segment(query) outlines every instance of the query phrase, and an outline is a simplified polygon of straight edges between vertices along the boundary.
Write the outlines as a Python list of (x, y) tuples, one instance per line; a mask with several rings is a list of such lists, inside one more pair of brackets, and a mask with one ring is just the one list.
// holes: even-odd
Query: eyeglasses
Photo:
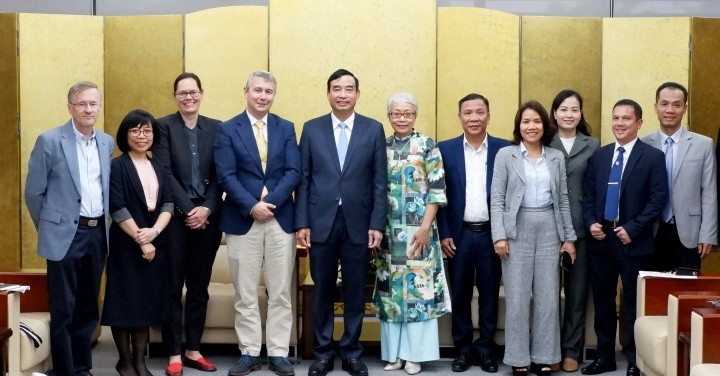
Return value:
[(398, 113), (392, 112), (388, 114), (391, 119), (395, 120), (399, 120), (400, 118), (404, 118), (408, 120), (411, 120), (415, 118), (416, 114), (417, 113), (412, 112), (404, 113)]
[(174, 93), (175, 96), (180, 98), (184, 98), (188, 95), (189, 95), (193, 98), (197, 98), (201, 93), (202, 95), (202, 91), (192, 90), (194, 91), (182, 91)]
[(87, 103), (84, 102), (80, 103), (69, 103), (75, 108), (83, 110), (88, 108), (92, 110), (95, 110), (99, 108), (100, 104), (99, 102), (91, 102)]
[(145, 129), (133, 128), (128, 131), (129, 134), (135, 137), (139, 136), (142, 133), (145, 137), (153, 135), (153, 130), (151, 129)]

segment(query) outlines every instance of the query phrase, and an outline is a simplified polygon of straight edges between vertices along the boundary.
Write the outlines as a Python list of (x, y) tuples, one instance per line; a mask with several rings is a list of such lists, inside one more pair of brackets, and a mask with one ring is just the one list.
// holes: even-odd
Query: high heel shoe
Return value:
[(528, 374), (528, 368), (530, 368), (526, 366), (520, 367), (514, 367), (513, 365), (512, 370), (512, 372), (513, 376), (527, 376)]
[(551, 375), (552, 369), (551, 365), (547, 364), (531, 364), (530, 371), (538, 376), (549, 376)]
[(407, 361), (404, 368), (405, 372), (409, 375), (413, 375), (417, 374), (421, 372), (421, 367), (420, 363), (415, 362)]
[(399, 358), (397, 358), (397, 360), (393, 363), (388, 363), (384, 368), (385, 371), (389, 371), (398, 370), (404, 367), (405, 363), (405, 361)]

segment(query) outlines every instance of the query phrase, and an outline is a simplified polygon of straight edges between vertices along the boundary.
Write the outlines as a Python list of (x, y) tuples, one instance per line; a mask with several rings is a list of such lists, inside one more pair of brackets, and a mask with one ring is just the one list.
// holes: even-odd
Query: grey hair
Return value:
[(406, 103), (412, 105), (417, 115), (418, 111), (418, 103), (414, 96), (407, 92), (399, 92), (390, 96), (387, 102), (387, 112), (390, 113), (393, 104), (401, 104)]
[[(90, 89), (95, 89), (99, 90), (98, 86), (94, 83), (89, 81), (80, 81), (71, 86), (68, 92), (68, 103), (71, 103), (74, 96), (78, 93), (85, 90)], [(102, 94), (100, 94), (100, 98), (102, 99)]]
[(251, 80), (256, 77), (260, 78), (266, 81), (269, 81), (273, 83), (275, 87), (277, 87), (277, 83), (276, 79), (270, 72), (261, 70), (259, 70), (251, 73), (248, 78), (246, 82), (245, 89), (247, 90), (250, 86)]

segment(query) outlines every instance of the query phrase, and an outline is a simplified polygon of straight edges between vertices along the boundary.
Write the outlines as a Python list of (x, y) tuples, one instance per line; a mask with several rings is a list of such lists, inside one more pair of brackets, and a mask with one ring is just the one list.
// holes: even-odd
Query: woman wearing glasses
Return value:
[(387, 104), (388, 117), (395, 134), (387, 139), (388, 179), (388, 225), (386, 235), (388, 249), (381, 249), (376, 260), (376, 286), (373, 300), (378, 309), (381, 323), (381, 341), (382, 359), (388, 362), (385, 371), (404, 369), (407, 374), (418, 374), (421, 370), (420, 362), (439, 359), (438, 318), (451, 311), (449, 293), (447, 286), (435, 217), (439, 206), (446, 204), (444, 173), (441, 156), (434, 140), (413, 130), (418, 110), (418, 103), (411, 94), (402, 92), (391, 96)]
[(560, 362), (559, 293), (559, 257), (562, 252), (567, 252), (573, 261), (575, 256), (574, 242), (576, 237), (572, 224), (568, 197), (564, 156), (560, 151), (546, 147), (555, 135), (546, 111), (537, 101), (523, 103), (515, 115), (513, 145), (501, 149), (497, 154), (494, 166), (490, 204), (492, 237), (495, 251), (501, 259), (506, 305), (505, 355), (504, 362), (512, 367), (514, 376), (526, 376), (531, 369), (531, 362), (537, 365), (533, 372), (541, 376), (549, 376), (551, 372), (550, 364)]
[(146, 367), (144, 358), (150, 326), (163, 324), (167, 317), (168, 298), (167, 290), (168, 252), (163, 231), (169, 223), (173, 211), (172, 196), (164, 168), (155, 160), (148, 157), (147, 152), (158, 138), (156, 120), (148, 113), (142, 110), (134, 110), (127, 114), (119, 126), (116, 137), (116, 144), (123, 154), (112, 160), (111, 167), (109, 196), (110, 213), (113, 220), (109, 233), (109, 255), (107, 265), (107, 279), (102, 324), (110, 326), (119, 355), (116, 369), (120, 375), (151, 375)]
[[(209, 296), (207, 290), (216, 253), (220, 243), (221, 233), (218, 228), (218, 215), (221, 199), (216, 177), (214, 159), (214, 144), (219, 121), (200, 115), (199, 110), (204, 94), (199, 76), (185, 71), (176, 78), (173, 88), (173, 97), (179, 110), (175, 113), (158, 119), (161, 139), (153, 148), (153, 154), (169, 173), (168, 178), (175, 206), (174, 215), (167, 229), (170, 253), (170, 321), (162, 329), (164, 347), (170, 361), (166, 369), (166, 376), (181, 376), (183, 365), (208, 372), (215, 371), (216, 367), (199, 353), (200, 343), (204, 328)], [(181, 356), (183, 328), (186, 342), (185, 353)], [(183, 310), (182, 287), (186, 287), (185, 305)]]

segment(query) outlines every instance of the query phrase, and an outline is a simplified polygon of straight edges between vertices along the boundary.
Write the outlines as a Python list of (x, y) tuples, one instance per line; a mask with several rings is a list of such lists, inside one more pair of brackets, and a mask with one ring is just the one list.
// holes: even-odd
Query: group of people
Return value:
[[(290, 290), (296, 243), (308, 248), (314, 289), (314, 360), (307, 374), (321, 376), (333, 370), (335, 356), (342, 358), (342, 369), (354, 376), (368, 375), (359, 340), (365, 313), (366, 279), (370, 265), (375, 267), (376, 284), (372, 300), (380, 317), (382, 358), (387, 371), (421, 372), (421, 363), (439, 359), (438, 318), (452, 312), (452, 334), (456, 355), (450, 369), (461, 373), (478, 364), (484, 372), (498, 372), (499, 349), (495, 342), (501, 277), (505, 288), (506, 317), (504, 362), (512, 367), (513, 375), (549, 375), (558, 362), (567, 373), (579, 370), (588, 290), (593, 287), (598, 357), (581, 371), (591, 375), (615, 370), (616, 294), (618, 275), (621, 279), (628, 332), (621, 333), (630, 376), (640, 375), (634, 356), (635, 283), (639, 270), (700, 269), (700, 261), (717, 243), (716, 167), (711, 139), (681, 128), (689, 94), (682, 85), (668, 81), (657, 89), (655, 109), (661, 129), (639, 140), (643, 109), (634, 101), (623, 98), (613, 108), (612, 126), (615, 142), (601, 148), (584, 118), (582, 96), (571, 89), (557, 94), (548, 113), (538, 101), (522, 103), (515, 116), (512, 142), (489, 136), (490, 104), (486, 97), (472, 92), (458, 102), (458, 118), (464, 134), (438, 143), (414, 129), (420, 106), (409, 92), (394, 93), (387, 102), (387, 119), (394, 133), (386, 139), (381, 122), (354, 112), (360, 94), (359, 79), (342, 68), (327, 79), (327, 96), (332, 112), (305, 123), (298, 144), (294, 124), (270, 112), (277, 90), (277, 81), (269, 71), (253, 71), (245, 85), (246, 110), (224, 123), (199, 114), (204, 92), (198, 75), (184, 72), (175, 79), (172, 93), (179, 111), (159, 119), (140, 109), (126, 114), (114, 139), (94, 127), (103, 100), (96, 84), (79, 81), (68, 90), (70, 122), (39, 135), (29, 161), (25, 199), (38, 233), (38, 254), (47, 259), (51, 322), (52, 375), (91, 375), (90, 335), (98, 324), (100, 280), (107, 260), (107, 282), (101, 324), (110, 326), (118, 352), (117, 372), (124, 376), (149, 376), (144, 357), (150, 326), (160, 325), (167, 358), (166, 376), (181, 376), (184, 366), (210, 372), (218, 368), (199, 352), (208, 301), (207, 287), (222, 233), (226, 233), (229, 264), (235, 289), (235, 324), (241, 356), (228, 371), (228, 376), (241, 376), (260, 369), (263, 334), (256, 289), (263, 275), (269, 298), (265, 337), (269, 369), (282, 376), (295, 375), (288, 354), (293, 319)], [(344, 332), (337, 344), (333, 339), (338, 263), (340, 267)], [(479, 338), (475, 338), (470, 305), (477, 288)], [(564, 285), (564, 313), (560, 312), (560, 285)], [(123, 155), (110, 160), (116, 143)]]

